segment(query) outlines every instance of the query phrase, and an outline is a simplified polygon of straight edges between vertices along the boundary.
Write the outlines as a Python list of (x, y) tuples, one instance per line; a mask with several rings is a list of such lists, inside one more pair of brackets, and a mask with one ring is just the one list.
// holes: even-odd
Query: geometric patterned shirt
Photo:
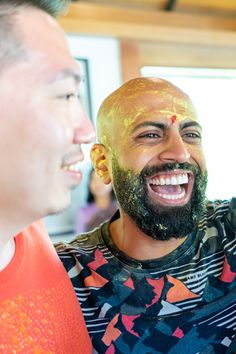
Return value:
[[(60, 258), (64, 265), (72, 282), (82, 309), (88, 330), (93, 343), (94, 353), (104, 353), (108, 354), (119, 353), (161, 354), (165, 353), (174, 354), (210, 354), (226, 353), (230, 346), (236, 333), (236, 198), (229, 201), (208, 202), (206, 211), (200, 220), (198, 226), (176, 250), (163, 257), (156, 259), (141, 261), (130, 258), (116, 247), (109, 233), (109, 222), (105, 222), (103, 225), (89, 233), (81, 235), (71, 242), (58, 244), (56, 248)], [(110, 222), (119, 217), (118, 211)]]

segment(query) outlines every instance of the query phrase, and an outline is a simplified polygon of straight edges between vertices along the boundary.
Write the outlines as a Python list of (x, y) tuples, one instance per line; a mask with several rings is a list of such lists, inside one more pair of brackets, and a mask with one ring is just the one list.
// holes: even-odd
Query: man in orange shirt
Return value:
[(79, 305), (69, 279), (55, 252), (44, 227), (38, 220), (50, 214), (63, 210), (70, 202), (70, 191), (78, 185), (82, 176), (78, 166), (83, 158), (80, 144), (91, 142), (94, 138), (94, 131), (90, 121), (83, 110), (77, 96), (80, 82), (80, 70), (70, 54), (63, 32), (52, 16), (58, 14), (64, 7), (65, 1), (7, 1), (0, 1), (0, 110), (1, 114), (0, 139), (0, 158), (1, 164), (0, 187), (0, 353), (91, 353), (91, 346)]

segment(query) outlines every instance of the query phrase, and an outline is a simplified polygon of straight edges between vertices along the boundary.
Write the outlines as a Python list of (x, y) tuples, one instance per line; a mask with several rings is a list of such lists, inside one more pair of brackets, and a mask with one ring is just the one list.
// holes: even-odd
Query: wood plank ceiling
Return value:
[[(214, 16), (223, 16), (236, 17), (236, 0), (83, 0), (83, 2), (94, 4), (100, 4), (132, 9), (140, 9), (162, 11), (173, 11), (177, 13), (202, 14)], [(79, 2), (75, 0), (74, 2)]]
[(236, 0), (85, 0), (73, 2), (66, 17), (61, 19), (61, 23), (67, 32), (71, 32), (84, 33), (98, 35), (106, 35), (125, 39), (148, 40), (183, 43), (190, 43), (210, 45), (223, 45), (236, 47)]
[[(138, 58), (140, 65), (167, 65), (213, 67), (221, 67), (236, 68), (236, 0), (80, 0), (72, 2), (68, 14), (58, 20), (67, 33), (114, 37), (120, 40), (122, 52), (128, 52), (127, 57)], [(133, 47), (133, 56), (129, 53)]]

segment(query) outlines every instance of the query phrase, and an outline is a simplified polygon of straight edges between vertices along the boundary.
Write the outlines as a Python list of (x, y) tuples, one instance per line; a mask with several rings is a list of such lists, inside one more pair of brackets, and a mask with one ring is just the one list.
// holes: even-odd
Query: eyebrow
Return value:
[(133, 128), (132, 132), (134, 132), (140, 128), (148, 126), (152, 126), (163, 130), (166, 129), (167, 125), (162, 123), (150, 121), (147, 121), (143, 122), (139, 124)]
[(191, 127), (198, 127), (201, 131), (202, 129), (202, 128), (200, 124), (198, 122), (194, 121), (187, 121), (189, 122), (184, 122), (180, 125), (181, 129), (183, 129)]
[[(164, 130), (168, 128), (168, 125), (163, 123), (150, 121), (146, 121), (139, 124), (133, 128), (132, 133), (133, 133), (140, 128), (144, 127), (151, 126), (158, 128), (162, 130)], [(198, 127), (201, 131), (202, 129), (202, 128), (200, 124), (198, 122), (194, 121), (187, 121), (189, 122), (185, 122), (180, 125), (180, 129), (185, 129), (191, 127)]]
[(49, 83), (53, 83), (61, 80), (70, 79), (70, 78), (74, 80), (76, 84), (78, 84), (82, 81), (82, 77), (81, 76), (77, 71), (70, 69), (64, 69), (55, 75), (49, 82)]

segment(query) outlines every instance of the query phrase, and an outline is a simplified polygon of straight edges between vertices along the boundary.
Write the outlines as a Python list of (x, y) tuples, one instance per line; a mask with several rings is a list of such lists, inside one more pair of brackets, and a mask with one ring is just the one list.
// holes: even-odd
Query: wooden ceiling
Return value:
[(203, 45), (230, 46), (236, 47), (236, 0), (85, 0), (72, 2), (66, 17), (60, 19), (61, 24), (67, 32), (94, 35), (101, 35), (110, 36), (122, 39), (146, 40), (153, 41), (196, 44)]
[[(157, 11), (172, 11), (176, 13), (202, 14), (206, 15), (215, 16), (223, 16), (236, 17), (236, 0), (85, 0), (84, 2), (92, 4), (112, 5), (112, 6), (125, 8), (138, 10), (139, 9)], [(74, 2), (79, 2), (75, 0)]]
[(144, 65), (167, 65), (209, 67), (221, 67), (236, 68), (236, 0), (81, 0), (73, 1), (66, 16), (58, 20), (67, 33), (97, 36), (113, 37), (119, 39), (121, 44), (121, 53), (126, 53), (125, 58), (132, 58), (132, 63), (128, 65), (128, 71), (134, 66), (135, 60), (139, 62), (136, 67)]

